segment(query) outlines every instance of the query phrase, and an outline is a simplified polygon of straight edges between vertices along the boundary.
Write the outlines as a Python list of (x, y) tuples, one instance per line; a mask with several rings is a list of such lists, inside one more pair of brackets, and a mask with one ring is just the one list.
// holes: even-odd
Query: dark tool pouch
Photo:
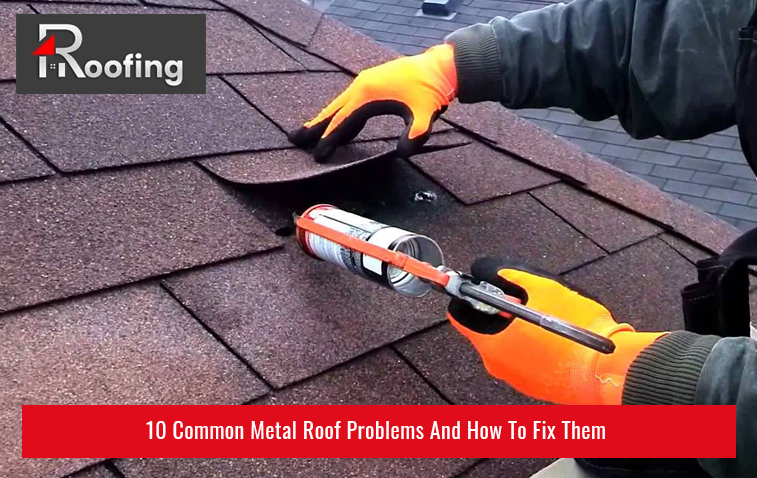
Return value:
[(698, 282), (683, 288), (682, 295), (685, 329), (702, 335), (717, 335), (725, 337), (750, 336), (749, 273), (748, 266), (757, 264), (757, 229), (753, 229), (737, 239), (718, 257), (697, 261)]

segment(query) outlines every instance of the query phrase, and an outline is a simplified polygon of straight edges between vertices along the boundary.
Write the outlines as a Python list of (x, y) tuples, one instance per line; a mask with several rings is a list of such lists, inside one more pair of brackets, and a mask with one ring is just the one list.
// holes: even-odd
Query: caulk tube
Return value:
[[(437, 243), (430, 238), (397, 228), (354, 214), (339, 209), (329, 205), (316, 205), (305, 211), (302, 216), (322, 225), (348, 235), (356, 237), (375, 245), (405, 254), (436, 267), (443, 265), (443, 254)], [(431, 285), (410, 274), (374, 258), (352, 250), (301, 228), (297, 228), (297, 238), (303, 250), (311, 256), (339, 266), (354, 273), (368, 278), (395, 290), (403, 295), (411, 297), (422, 297), (431, 290)]]

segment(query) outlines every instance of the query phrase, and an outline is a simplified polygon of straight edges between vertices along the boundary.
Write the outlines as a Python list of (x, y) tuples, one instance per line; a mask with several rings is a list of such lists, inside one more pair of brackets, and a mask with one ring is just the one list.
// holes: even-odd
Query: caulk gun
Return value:
[(516, 317), (577, 343), (605, 354), (613, 353), (615, 344), (607, 338), (557, 318), (546, 315), (520, 304), (518, 299), (507, 295), (499, 288), (489, 283), (477, 281), (469, 275), (444, 266), (442, 252), (438, 245), (430, 238), (393, 227), (326, 205), (317, 205), (304, 212), (302, 216), (294, 216), (298, 241), (305, 252), (312, 256), (337, 265), (381, 283), (406, 296), (420, 297), (432, 290), (445, 293), (451, 297), (464, 300), (480, 311), (491, 314), (499, 314), (508, 319)]

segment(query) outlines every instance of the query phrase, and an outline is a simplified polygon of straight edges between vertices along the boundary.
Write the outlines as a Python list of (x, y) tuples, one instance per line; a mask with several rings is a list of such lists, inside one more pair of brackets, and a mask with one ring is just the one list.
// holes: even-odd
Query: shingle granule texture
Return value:
[(268, 184), (302, 180), (319, 176), (362, 163), (385, 159), (390, 155), (394, 148), (384, 141), (354, 143), (338, 149), (335, 154), (324, 163), (316, 163), (308, 152), (298, 149), (277, 150), (255, 153), (244, 153), (211, 158), (201, 161), (202, 165), (215, 174), (228, 181), (245, 184)]
[(260, 255), (179, 275), (168, 279), (168, 286), (182, 302), (238, 352), (274, 386), (281, 387), (327, 369), (372, 349), (396, 340), (412, 332), (442, 321), (447, 300), (435, 294), (427, 299), (406, 298), (367, 280), (356, 278), (353, 274), (334, 265), (312, 259), (293, 244), (287, 250)]
[(620, 209), (616, 206), (585, 194), (563, 183), (534, 191), (532, 195), (545, 205), (606, 250), (612, 252), (662, 232), (660, 228), (641, 218)]
[(206, 263), (268, 249), (278, 244), (277, 238), (257, 221), (237, 198), (195, 165), (187, 164), (124, 170), (100, 174), (52, 178), (26, 183), (11, 183), (0, 188), (0, 241), (3, 245), (3, 259), (0, 263), (0, 310), (6, 310), (70, 296)]
[[(400, 56), (397, 52), (379, 45), (366, 36), (328, 17), (324, 17), (319, 26), (308, 47), (308, 51), (331, 61), (338, 63), (354, 74), (358, 74), (362, 70), (387, 62)], [(345, 45), (350, 45), (346, 49)]]
[(76, 473), (70, 476), (70, 478), (119, 478), (112, 473), (103, 465), (96, 465)]
[(310, 71), (341, 71), (340, 68), (314, 55), (308, 53), (298, 47), (287, 40), (261, 29), (261, 34), (270, 41), (281, 49), (299, 63), (306, 69)]
[(3, 182), (35, 177), (45, 176), (53, 173), (50, 167), (45, 164), (44, 161), (31, 151), (25, 144), (2, 125), (0, 123), (0, 182)]
[(298, 0), (278, 0), (274, 1), (260, 0), (218, 0), (220, 3), (268, 29), (301, 45), (308, 45), (321, 19), (321, 15), (317, 10)]
[(643, 180), (636, 178), (597, 158), (588, 157), (585, 162), (589, 176), (587, 189), (611, 201), (619, 202), (629, 209), (637, 212), (648, 218), (657, 221), (682, 234), (693, 239), (700, 244), (715, 251), (721, 252), (742, 233), (737, 228), (667, 194)]
[(0, 476), (17, 477), (33, 477), (62, 476), (99, 460), (85, 459), (21, 460), (21, 404), (240, 404), (262, 395), (267, 389), (251, 372), (217, 341), (169, 295), (156, 284), (146, 284), (106, 292), (57, 304), (5, 315), (0, 322), (0, 376), (13, 377), (0, 387), (0, 439)]
[(484, 368), (480, 357), (471, 344), (450, 325), (446, 324), (406, 339), (395, 346), (397, 350), (415, 365), (422, 375), (438, 388), (443, 395), (455, 404), (474, 405), (480, 404), (495, 405), (530, 405), (540, 403), (521, 394), (502, 381), (491, 377)]
[(184, 7), (201, 9), (222, 10), (225, 8), (211, 0), (145, 0), (144, 3), (148, 5), (153, 5), (175, 7)]
[(572, 178), (580, 182), (588, 180), (584, 160), (588, 155), (576, 146), (518, 117), (496, 104), (485, 103), (462, 105), (454, 102), (443, 117), (456, 125), (473, 132), (493, 142), (497, 147), (555, 172)]
[(696, 280), (696, 269), (689, 261), (677, 254), (673, 255), (670, 247), (659, 239), (653, 238), (620, 251), (613, 255), (579, 269), (565, 276), (568, 281), (583, 290), (588, 291), (611, 311), (618, 322), (627, 322), (640, 331), (683, 330), (683, 317), (681, 307), (680, 289)]
[[(559, 181), (553, 176), (480, 143), (475, 143), (468, 146), (415, 156), (410, 160), (464, 203), (472, 204), (530, 189)], [(466, 174), (460, 174), (460, 167), (465, 168)]]
[(686, 258), (693, 263), (695, 263), (700, 260), (713, 256), (713, 254), (685, 240), (667, 233), (660, 236), (661, 241), (662, 240)]
[(217, 78), (207, 77), (207, 94), (188, 95), (16, 95), (14, 84), (0, 84), (0, 115), (56, 166), (65, 171), (71, 171), (158, 161), (193, 156), (278, 147), (289, 145), (285, 135), (258, 113), (231, 89)]
[(16, 27), (15, 14), (35, 14), (32, 10), (25, 5), (20, 3), (0, 3), (0, 80), (15, 78), (16, 48)]
[(304, 69), (301, 65), (263, 37), (253, 26), (232, 12), (210, 11), (200, 11), (187, 9), (143, 7), (63, 4), (51, 4), (38, 7), (42, 13), (71, 14), (200, 14), (206, 16), (206, 70), (207, 74), (234, 73), (244, 72), (249, 73), (295, 71)]
[[(324, 477), (342, 478), (348, 476), (364, 477), (382, 476), (404, 478), (427, 477), (452, 477), (457, 475), (474, 461), (469, 459), (447, 458), (443, 459), (245, 459), (225, 460), (221, 459), (165, 460), (119, 460), (117, 464), (127, 478), (197, 478), (245, 476)], [(445, 405), (444, 401), (392, 352), (386, 350), (362, 358), (350, 364), (299, 384), (282, 392), (278, 392), (258, 403), (295, 405), (308, 404), (348, 404), (371, 405), (389, 404), (412, 405)]]

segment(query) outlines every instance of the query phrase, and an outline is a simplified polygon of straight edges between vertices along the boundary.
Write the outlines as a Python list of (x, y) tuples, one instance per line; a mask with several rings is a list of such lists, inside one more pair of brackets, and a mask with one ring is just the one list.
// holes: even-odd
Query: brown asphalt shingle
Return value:
[(34, 182), (12, 183), (0, 187), (0, 241), (3, 245), (3, 259), (0, 263), (0, 310), (8, 310), (92, 291), (206, 263), (268, 249), (278, 244), (277, 238), (253, 218), (242, 203), (207, 174), (194, 165), (184, 164), (104, 172), (100, 174), (50, 178)]
[(351, 144), (338, 150), (326, 163), (316, 163), (308, 152), (298, 149), (286, 149), (271, 151), (228, 155), (202, 160), (201, 164), (217, 175), (228, 181), (244, 184), (267, 184), (294, 181), (311, 178), (361, 163), (385, 159), (390, 155), (394, 148), (384, 141), (376, 141)]
[(274, 386), (281, 387), (319, 372), (442, 320), (446, 300), (436, 295), (426, 300), (405, 299), (375, 283), (358, 279), (349, 272), (321, 261), (311, 260), (292, 243), (286, 250), (256, 256), (176, 276), (167, 280), (169, 287), (183, 303), (239, 353)]
[(21, 460), (21, 404), (240, 404), (266, 393), (266, 387), (243, 365), (162, 289), (156, 283), (122, 288), (26, 311), (4, 315), (0, 320), (0, 376), (13, 378), (0, 387), (0, 450), (0, 477), (38, 477), (61, 476), (96, 461), (92, 459)]
[(0, 80), (15, 78), (16, 46), (16, 27), (15, 14), (33, 14), (34, 12), (24, 4), (18, 3), (0, 3)]
[(650, 222), (626, 212), (611, 204), (592, 197), (563, 183), (533, 191), (532, 195), (565, 220), (606, 250), (612, 252), (660, 233), (661, 229)]
[[(362, 477), (395, 477), (399, 478), (452, 477), (457, 475), (474, 462), (470, 459), (448, 458), (442, 459), (239, 459), (232, 460), (216, 459), (168, 460), (118, 460), (117, 465), (127, 478), (201, 478), (243, 476), (263, 477), (268, 476), (302, 478), (319, 477), (340, 478), (349, 476)], [(437, 405), (446, 404), (418, 376), (393, 353), (385, 350), (359, 359), (345, 367), (334, 370), (278, 393), (257, 403), (298, 405), (305, 404), (360, 404), (369, 405), (392, 404), (416, 405), (420, 404)]]
[(398, 351), (417, 367), (420, 373), (430, 381), (448, 399), (454, 404), (471, 405), (534, 405), (538, 402), (521, 394), (503, 382), (491, 377), (484, 368), (480, 357), (470, 343), (448, 323), (409, 338), (396, 345)]
[(611, 311), (618, 322), (627, 322), (640, 331), (681, 330), (683, 326), (680, 291), (684, 286), (696, 281), (696, 271), (694, 266), (661, 240), (654, 238), (620, 251), (615, 254), (566, 275), (568, 281), (583, 290), (588, 291)]
[(280, 48), (298, 62), (306, 69), (310, 71), (340, 71), (339, 68), (316, 56), (308, 53), (298, 47), (294, 44), (261, 28), (261, 33), (270, 41)]
[[(254, 403), (445, 403), (436, 389), (453, 403), (531, 403), (528, 399), (487, 375), (473, 349), (444, 320), (445, 296), (408, 300), (326, 263), (307, 258), (286, 235), (292, 232), (292, 216), (317, 203), (326, 203), (437, 239), (450, 266), (466, 271), (475, 258), (486, 254), (518, 259), (555, 272), (569, 272), (568, 278), (605, 301), (618, 316), (643, 330), (681, 327), (679, 289), (693, 278), (698, 246), (720, 251), (735, 236), (735, 230), (575, 149), (493, 105), (453, 105), (446, 116), (467, 130), (434, 135), (428, 143), (439, 150), (405, 162), (391, 154), (364, 161), (358, 160), (392, 147), (393, 141), (358, 144), (324, 165), (315, 165), (304, 152), (292, 150), (283, 132), (309, 119), (351, 80), (345, 72), (305, 72), (336, 69), (318, 56), (354, 73), (396, 55), (295, 0), (223, 0), (237, 12), (208, 11), (207, 95), (15, 95), (15, 81), (0, 82), (0, 124), (9, 124), (23, 141), (0, 128), (0, 181), (0, 238), (0, 354), (0, 376), (11, 376), (10, 386), (0, 387), (0, 430), (0, 476), (58, 478), (95, 460), (20, 460), (20, 403), (244, 403), (267, 391), (259, 375), (279, 389)], [(248, 476), (455, 476), (474, 463), (470, 460), (347, 460), (127, 460), (118, 463), (128, 478)], [(0, 80), (13, 75), (13, 14), (30, 9), (19, 3), (0, 3)], [(498, 460), (477, 465), (471, 476), (525, 476), (543, 462), (531, 460)], [(41, 11), (176, 13), (184, 10), (172, 8), (37, 3)], [(402, 120), (378, 119), (359, 139), (398, 137), (404, 127)], [(154, 0), (176, 6), (225, 8), (199, 0)], [(575, 190), (560, 184), (532, 190), (563, 176), (572, 178)], [(652, 237), (664, 230), (676, 230), (677, 237)], [(452, 129), (440, 120), (434, 130)]]
[(3, 182), (49, 175), (53, 173), (52, 169), (20, 140), (0, 123), (0, 183)]
[[(328, 17), (323, 18), (308, 47), (308, 51), (340, 65), (347, 70), (356, 75), (363, 70), (396, 58), (400, 56), (397, 52), (381, 46), (366, 36)], [(343, 47), (349, 45), (348, 49)]]
[(144, 7), (61, 4), (39, 5), (39, 11), (44, 14), (200, 14), (204, 14), (206, 18), (206, 72), (210, 74), (233, 73), (243, 72), (248, 73), (295, 71), (303, 70), (303, 67), (273, 44), (268, 41), (251, 25), (243, 19), (230, 12), (212, 11), (199, 12), (195, 10), (170, 8)]
[[(472, 204), (534, 188), (558, 181), (557, 178), (478, 142), (468, 146), (415, 156), (410, 160), (438, 182), (464, 203)], [(460, 166), (465, 164), (466, 174), (460, 175)]]
[(217, 78), (208, 77), (206, 94), (190, 95), (28, 95), (16, 95), (14, 84), (0, 84), (0, 116), (19, 132), (51, 162), (64, 171), (74, 171), (166, 160), (195, 156), (278, 147), (289, 145), (284, 135), (251, 107), (238, 94)]
[(246, 17), (256, 23), (303, 46), (308, 45), (321, 19), (321, 14), (315, 9), (300, 1), (240, 0), (218, 0), (218, 2)]
[(668, 233), (660, 235), (660, 239), (666, 243), (686, 258), (693, 263), (712, 256), (712, 253), (696, 246), (680, 238)]

